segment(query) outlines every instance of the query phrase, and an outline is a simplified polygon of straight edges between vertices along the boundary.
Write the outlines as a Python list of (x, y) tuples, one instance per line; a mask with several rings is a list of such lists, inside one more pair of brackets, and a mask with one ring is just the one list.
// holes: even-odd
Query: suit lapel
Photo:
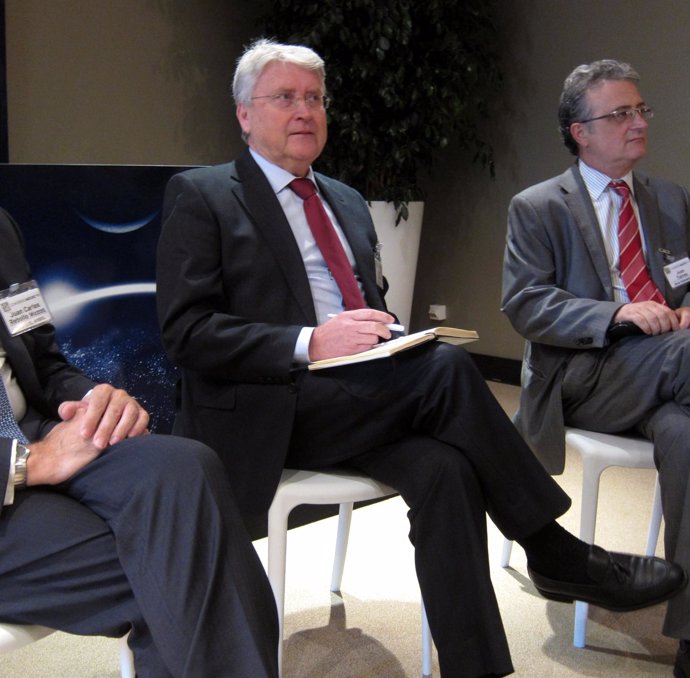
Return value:
[(372, 253), (372, 246), (367, 234), (368, 229), (354, 216), (352, 203), (347, 198), (341, 189), (341, 184), (330, 180), (322, 175), (317, 175), (317, 182), (322, 193), (332, 210), (351, 248), (355, 261), (357, 271), (361, 279), (368, 305), (374, 308), (381, 308), (376, 301), (380, 295), (376, 286), (374, 260)]
[(652, 279), (668, 300), (670, 289), (666, 289), (666, 279), (663, 271), (664, 261), (660, 251), (664, 246), (662, 238), (662, 232), (659, 214), (657, 196), (649, 189), (647, 178), (634, 175), (633, 179), (635, 200), (639, 211), (643, 237), (646, 245), (646, 258)]
[[(34, 340), (31, 332), (24, 333), (16, 336), (11, 336), (5, 325), (4, 321), (0, 320), (0, 341), (7, 355), (7, 359), (11, 365), (13, 373), (28, 401), (42, 399), (42, 390), (32, 358), (32, 351), (31, 347)], [(18, 240), (14, 239), (4, 244), (5, 250), (1, 253), (5, 257), (9, 257), (11, 261), (3, 260), (3, 274), (0, 283), (0, 289), (5, 289), (13, 283), (24, 282), (28, 275), (26, 269), (20, 271), (19, 267), (23, 265), (24, 253)]]
[(235, 164), (238, 173), (235, 178), (238, 183), (233, 187), (233, 191), (245, 208), (273, 253), (275, 262), (303, 312), (308, 323), (316, 325), (315, 311), (308, 279), (302, 258), (291, 228), (277, 199), (267, 179), (247, 149)]
[(30, 333), (13, 337), (9, 334), (1, 320), (0, 322), (0, 339), (13, 373), (28, 402), (36, 402), (42, 400), (42, 392), (28, 347), (24, 342), (31, 340)]
[(605, 245), (594, 209), (587, 189), (577, 167), (574, 165), (562, 175), (560, 185), (563, 192), (564, 200), (570, 211), (576, 226), (579, 230), (587, 248), (593, 266), (608, 297), (613, 300), (613, 291)]

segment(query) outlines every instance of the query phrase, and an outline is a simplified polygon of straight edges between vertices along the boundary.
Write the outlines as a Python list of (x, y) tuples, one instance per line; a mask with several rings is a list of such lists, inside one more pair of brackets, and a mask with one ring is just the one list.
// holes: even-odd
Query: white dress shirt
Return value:
[(634, 195), (632, 171), (622, 177), (609, 177), (579, 160), (578, 162), (580, 171), (592, 201), (604, 242), (614, 294), (614, 300), (623, 303), (629, 303), (629, 297), (621, 277), (619, 265), (619, 251), (618, 230), (619, 216), (622, 203), (622, 197), (608, 185), (613, 180), (624, 180), (630, 189), (631, 203), (638, 222), (642, 243), (643, 251), (646, 255), (646, 246), (643, 227)]
[[(0, 376), (4, 383), (15, 418), (19, 421), (22, 419), (26, 411), (26, 402), (23, 394), (16, 380), (13, 375), (10, 365), (6, 358), (6, 352), (0, 343)], [(13, 503), (14, 499), (14, 467), (16, 456), (16, 439), (12, 446), (7, 484), (4, 495), (3, 505), (8, 505)]]
[[(291, 190), (288, 185), (296, 177), (287, 171), (268, 161), (252, 149), (249, 150), (272, 187), (290, 225), (305, 265), (315, 309), (318, 324), (325, 322), (330, 314), (337, 314), (344, 310), (342, 296), (335, 280), (331, 274), (317, 245), (305, 216), (302, 199)], [(327, 202), (322, 199), (325, 210), (333, 225), (362, 289), (357, 273), (354, 257), (348, 242), (343, 232)], [(305, 364), (309, 362), (308, 349), (313, 327), (304, 327), (300, 333), (295, 349), (295, 362)], [(314, 184), (321, 200), (311, 167), (307, 176)]]

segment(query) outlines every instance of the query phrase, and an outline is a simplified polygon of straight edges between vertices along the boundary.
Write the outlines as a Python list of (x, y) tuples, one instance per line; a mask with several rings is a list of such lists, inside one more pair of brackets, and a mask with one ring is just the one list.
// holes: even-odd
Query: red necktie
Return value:
[(302, 178), (293, 180), (288, 186), (304, 201), (304, 210), (308, 224), (325, 261), (342, 295), (345, 308), (349, 310), (364, 308), (366, 304), (360, 290), (353, 271), (341, 242), (317, 194), (314, 183), (310, 179)]
[(619, 269), (631, 303), (650, 300), (666, 305), (664, 297), (651, 278), (644, 257), (639, 229), (637, 220), (630, 197), (630, 189), (624, 181), (612, 181), (609, 185), (622, 199), (619, 217), (618, 233), (619, 245)]

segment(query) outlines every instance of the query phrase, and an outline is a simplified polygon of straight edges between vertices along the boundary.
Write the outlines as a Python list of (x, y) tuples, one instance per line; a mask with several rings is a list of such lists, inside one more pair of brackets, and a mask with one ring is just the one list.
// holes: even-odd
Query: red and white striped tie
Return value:
[(640, 233), (637, 220), (630, 197), (630, 190), (626, 182), (621, 180), (609, 183), (610, 187), (621, 197), (622, 201), (619, 216), (618, 234), (619, 244), (619, 266), (621, 277), (628, 293), (630, 302), (637, 302), (651, 300), (666, 305), (664, 297), (651, 278), (644, 257)]

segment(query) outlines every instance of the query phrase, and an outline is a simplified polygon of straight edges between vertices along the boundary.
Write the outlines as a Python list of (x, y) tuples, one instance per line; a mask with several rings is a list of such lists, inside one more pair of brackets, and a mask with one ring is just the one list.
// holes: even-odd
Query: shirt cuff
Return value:
[(312, 334), (315, 329), (314, 327), (305, 327), (301, 329), (296, 342), (293, 359), (296, 364), (305, 365), (310, 362), (309, 353), (308, 349)]
[(3, 503), (4, 506), (13, 504), (14, 498), (14, 479), (15, 473), (14, 473), (16, 457), (16, 452), (17, 440), (15, 439), (12, 444), (12, 448), (10, 458), (10, 462), (8, 476), (8, 483), (7, 485)]

